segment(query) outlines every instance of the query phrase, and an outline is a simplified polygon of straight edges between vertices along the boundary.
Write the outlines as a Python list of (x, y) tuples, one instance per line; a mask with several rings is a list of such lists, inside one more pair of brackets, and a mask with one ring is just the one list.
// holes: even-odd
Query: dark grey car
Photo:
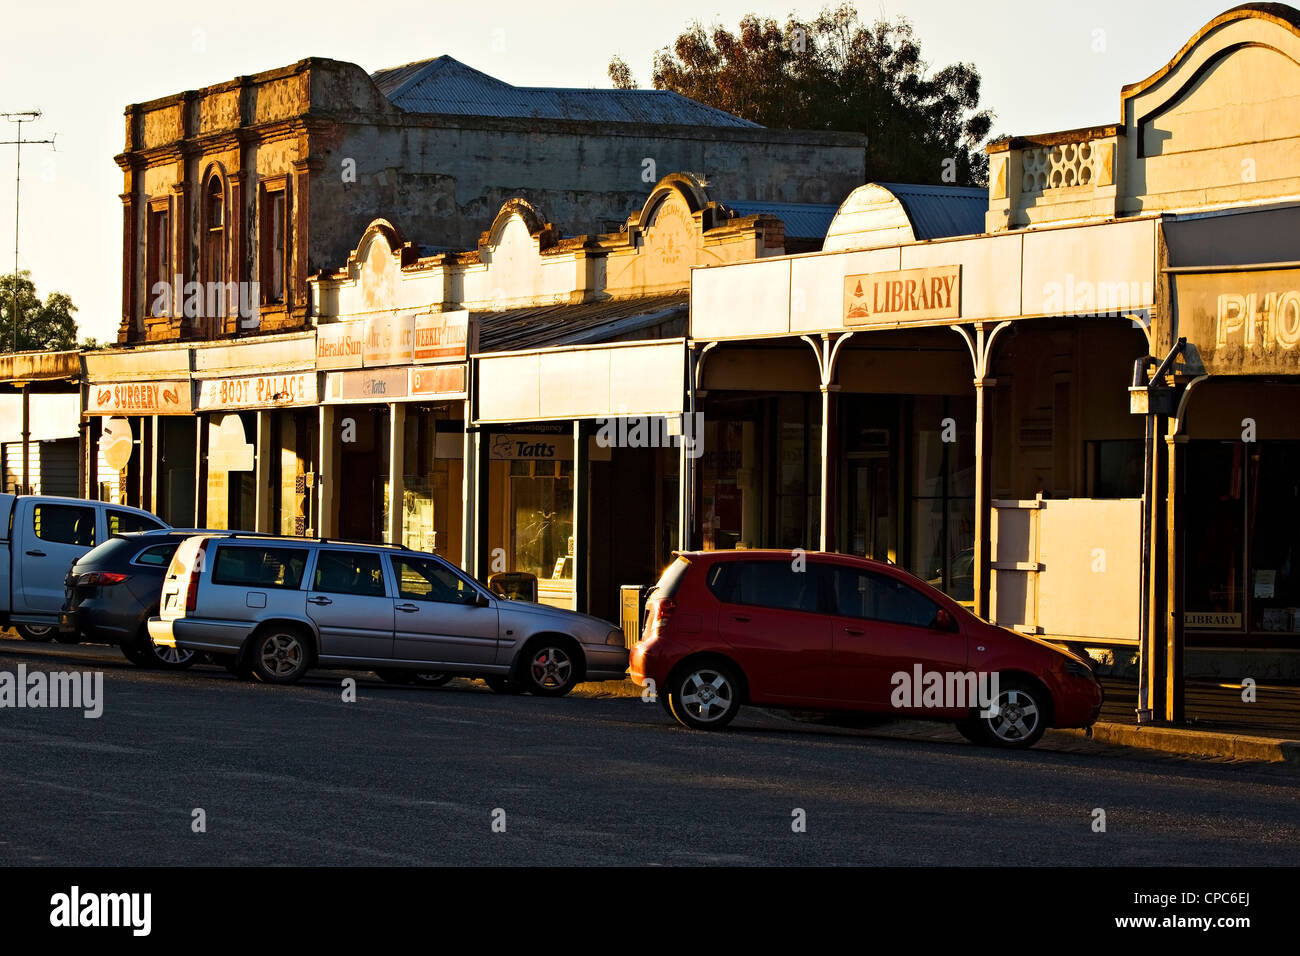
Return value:
[(119, 646), (127, 658), (138, 665), (168, 669), (183, 669), (193, 664), (198, 656), (190, 650), (156, 647), (148, 636), (147, 621), (158, 612), (162, 583), (176, 549), (183, 541), (199, 532), (193, 530), (167, 529), (138, 533), (120, 533), (99, 544), (73, 563), (65, 579), (65, 601), (59, 618), (60, 640)]

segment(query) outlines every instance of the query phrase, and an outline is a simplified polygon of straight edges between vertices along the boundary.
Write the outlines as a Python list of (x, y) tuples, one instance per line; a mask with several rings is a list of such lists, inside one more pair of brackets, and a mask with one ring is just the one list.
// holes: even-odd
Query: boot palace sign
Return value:
[(925, 323), (961, 319), (961, 265), (954, 265), (898, 271), (845, 276), (844, 282), (844, 306), (843, 319), (845, 327), (887, 326)]
[(1264, 269), (1248, 272), (1195, 273), (1176, 275), (1177, 336), (1184, 336), (1196, 347), (1208, 373), (1214, 374), (1300, 373), (1300, 269)]

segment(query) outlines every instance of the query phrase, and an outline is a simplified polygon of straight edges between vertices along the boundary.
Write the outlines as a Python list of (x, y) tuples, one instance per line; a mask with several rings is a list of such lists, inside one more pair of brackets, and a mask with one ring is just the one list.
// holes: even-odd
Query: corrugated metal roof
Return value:
[(988, 192), (985, 188), (889, 183), (878, 183), (895, 195), (903, 206), (912, 224), (916, 239), (921, 240), (980, 234), (985, 231), (985, 215), (988, 210)]
[(837, 205), (746, 201), (742, 202), (724, 202), (724, 206), (742, 217), (767, 213), (783, 220), (786, 237), (823, 240), (838, 209)]
[(533, 118), (652, 124), (750, 128), (762, 128), (749, 121), (669, 91), (517, 87), (474, 69), (446, 55), (372, 73), (375, 84), (394, 105), (411, 112), (516, 118)]
[(690, 294), (684, 290), (669, 295), (517, 309), (492, 312), (473, 312), (471, 316), (479, 322), (479, 352), (513, 351), (554, 346), (588, 344), (617, 341), (639, 331), (666, 324), (675, 325), (667, 334), (685, 336)]

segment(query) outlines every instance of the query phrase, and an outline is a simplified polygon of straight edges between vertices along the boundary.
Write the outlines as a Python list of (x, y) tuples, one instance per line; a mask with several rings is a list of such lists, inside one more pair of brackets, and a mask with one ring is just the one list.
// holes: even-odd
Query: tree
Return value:
[(608, 72), (615, 89), (626, 90), (637, 89), (637, 84), (631, 73), (630, 67), (622, 58), (616, 55), (611, 60), (608, 68)]
[[(784, 26), (750, 13), (741, 20), (736, 34), (717, 24), (709, 31), (699, 21), (654, 55), (653, 87), (670, 90), (770, 128), (854, 131), (867, 134), (867, 176), (868, 180), (981, 185), (987, 181), (987, 158), (980, 147), (991, 130), (993, 113), (979, 109), (980, 76), (973, 64), (955, 63), (932, 73), (922, 56), (920, 42), (906, 18), (863, 24), (851, 4), (823, 10), (811, 23), (789, 16)], [(636, 82), (626, 64), (616, 56), (608, 67), (616, 88), (635, 88)]]
[(17, 334), (17, 351), (56, 351), (76, 348), (77, 326), (73, 316), (77, 309), (67, 294), (59, 292), (51, 292), (43, 303), (39, 300), (28, 270), (0, 276), (0, 352), (15, 352), (14, 317), (14, 287), (17, 282), (17, 312), (20, 319)]

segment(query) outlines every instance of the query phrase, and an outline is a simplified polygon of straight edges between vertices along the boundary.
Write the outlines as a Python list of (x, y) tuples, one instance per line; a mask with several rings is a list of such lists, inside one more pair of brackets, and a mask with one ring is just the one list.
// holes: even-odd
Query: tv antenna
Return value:
[(17, 304), (19, 253), (19, 221), (21, 150), (22, 144), (54, 144), (54, 138), (37, 140), (24, 140), (22, 134), (22, 123), (33, 122), (42, 116), (41, 110), (0, 113), (7, 120), (17, 124), (17, 135), (15, 140), (7, 141), (0, 141), (0, 145), (16, 145), (15, 190), (15, 234), (14, 267), (12, 283), (11, 318), (13, 325), (13, 352), (18, 352), (18, 330), (20, 322), (17, 310)]

